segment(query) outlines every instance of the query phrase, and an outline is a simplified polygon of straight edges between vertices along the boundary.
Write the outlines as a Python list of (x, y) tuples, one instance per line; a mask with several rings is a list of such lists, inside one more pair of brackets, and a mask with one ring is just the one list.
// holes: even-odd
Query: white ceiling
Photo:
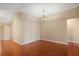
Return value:
[(42, 17), (43, 9), (45, 10), (45, 14), (46, 16), (55, 14), (56, 13), (67, 10), (72, 8), (79, 7), (79, 4), (77, 3), (69, 3), (71, 4), (65, 3), (51, 3), (53, 4), (47, 3), (40, 3), (42, 4), (38, 3), (34, 4), (35, 3), (25, 3), (27, 4), (21, 3), (22, 4), (18, 3), (13, 4), (9, 3), (3, 3), (5, 4), (1, 3), (0, 4), (0, 21), (3, 22), (7, 22), (7, 23), (11, 21), (12, 17), (14, 16), (16, 11), (19, 10), (27, 13), (33, 16), (40, 17)]

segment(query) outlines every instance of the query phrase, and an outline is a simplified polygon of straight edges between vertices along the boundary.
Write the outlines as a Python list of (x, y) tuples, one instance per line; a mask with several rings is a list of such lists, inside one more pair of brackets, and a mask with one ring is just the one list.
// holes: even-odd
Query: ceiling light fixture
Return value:
[(42, 17), (40, 18), (42, 22), (43, 21), (47, 19), (46, 18), (45, 12), (46, 12), (44, 8), (42, 11)]
[(42, 18), (45, 18), (45, 10), (43, 8), (43, 14)]

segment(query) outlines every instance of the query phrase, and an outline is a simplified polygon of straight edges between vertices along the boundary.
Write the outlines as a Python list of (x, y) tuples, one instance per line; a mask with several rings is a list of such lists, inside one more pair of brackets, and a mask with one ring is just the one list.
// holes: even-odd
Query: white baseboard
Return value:
[(56, 43), (68, 45), (68, 41), (66, 44), (66, 42), (56, 41), (45, 39), (40, 39), (43, 40), (51, 42), (56, 42)]
[[(68, 45), (68, 41), (67, 44), (66, 42), (56, 41), (45, 39), (36, 39), (38, 40), (33, 40), (26, 42), (19, 42), (16, 40), (12, 40), (21, 45), (27, 44), (33, 42), (40, 40), (42, 40), (52, 42), (56, 42), (56, 43)], [(75, 41), (69, 41), (70, 42), (79, 43), (79, 42)]]
[(79, 45), (79, 42), (77, 41), (68, 41), (74, 43), (78, 43)]
[(21, 45), (28, 44), (32, 42), (34, 42), (40, 40), (40, 39), (36, 40), (32, 40), (27, 42), (19, 42), (15, 40), (12, 40), (19, 44)]

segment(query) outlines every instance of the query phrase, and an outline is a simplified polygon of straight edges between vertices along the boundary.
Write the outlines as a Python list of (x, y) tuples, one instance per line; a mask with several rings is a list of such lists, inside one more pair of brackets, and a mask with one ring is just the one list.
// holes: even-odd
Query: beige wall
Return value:
[(3, 40), (10, 40), (11, 38), (11, 26), (9, 24), (5, 24), (4, 26), (3, 24)]
[(23, 27), (21, 28), (23, 28), (22, 32), (23, 30), (22, 39), (23, 39), (22, 42), (24, 43), (28, 43), (33, 41), (40, 40), (40, 24), (39, 20), (33, 17), (28, 17), (24, 19), (23, 23)]
[(12, 25), (11, 23), (12, 27), (11, 25), (12, 31), (12, 39), (18, 42), (21, 42), (22, 36), (22, 24), (21, 26), (22, 22), (21, 16), (17, 15), (13, 18)]
[(0, 25), (0, 40), (7, 40), (11, 39), (11, 32), (10, 29), (11, 31), (10, 25), (5, 23), (6, 24), (2, 23)]
[[(71, 32), (67, 32), (68, 27), (67, 29), (67, 19), (78, 18), (79, 16), (79, 7), (65, 11), (52, 15), (46, 17), (46, 19), (42, 19), (40, 20), (45, 20), (47, 21), (43, 21), (39, 22), (41, 21), (37, 18), (29, 15), (25, 13), (17, 12), (14, 18), (13, 19), (11, 26), (13, 27), (9, 28), (9, 26), (6, 26), (4, 27), (5, 29), (4, 33), (8, 33), (4, 35), (6, 37), (3, 39), (7, 39), (5, 38), (10, 39), (11, 38), (19, 43), (24, 44), (28, 43), (33, 41), (40, 40), (40, 38), (41, 36), (41, 39), (49, 40), (50, 41), (54, 41), (58, 42), (67, 43), (68, 41), (67, 36), (69, 37), (68, 38), (73, 39), (69, 36), (68, 36), (69, 35), (73, 32)], [(67, 35), (67, 33), (68, 33), (70, 34)], [(0, 27), (1, 29), (1, 25)]]
[(68, 40), (71, 41), (79, 42), (79, 18), (73, 18), (75, 19), (71, 19), (67, 20), (67, 24), (68, 32)]
[(44, 39), (52, 41), (62, 42), (66, 43), (67, 41), (67, 36), (66, 32), (67, 26), (66, 27), (67, 23), (66, 25), (66, 20), (62, 20), (58, 19), (59, 20), (55, 20), (43, 21), (41, 24), (41, 39)]
[(32, 16), (27, 15), (26, 13), (22, 13), (22, 14), (19, 13), (14, 17), (12, 25), (12, 29), (13, 39), (16, 41), (21, 44), (25, 44), (30, 42), (35, 41), (40, 39), (40, 23), (38, 19), (39, 18), (36, 18)]
[(41, 39), (52, 41), (54, 42), (55, 40), (55, 42), (66, 43), (68, 42), (67, 27), (67, 19), (78, 18), (79, 16), (79, 7), (78, 7), (76, 8), (75, 8), (65, 11), (52, 15), (51, 15), (47, 17), (45, 18), (47, 19), (40, 19), (42, 20), (41, 23)]
[(4, 39), (2, 37), (2, 25), (0, 23), (0, 40)]

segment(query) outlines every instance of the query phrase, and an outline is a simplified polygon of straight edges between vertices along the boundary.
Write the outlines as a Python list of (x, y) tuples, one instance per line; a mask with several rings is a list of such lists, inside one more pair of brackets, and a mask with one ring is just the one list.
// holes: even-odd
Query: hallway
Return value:
[(4, 4), (0, 4), (0, 56), (79, 56), (79, 26), (78, 27), (79, 23), (79, 5), (78, 3), (74, 3), (68, 4), (70, 3), (63, 4), (65, 3), (35, 3), (37, 4), (31, 3), (19, 3), (11, 4), (13, 3), (9, 4), (5, 3)]

